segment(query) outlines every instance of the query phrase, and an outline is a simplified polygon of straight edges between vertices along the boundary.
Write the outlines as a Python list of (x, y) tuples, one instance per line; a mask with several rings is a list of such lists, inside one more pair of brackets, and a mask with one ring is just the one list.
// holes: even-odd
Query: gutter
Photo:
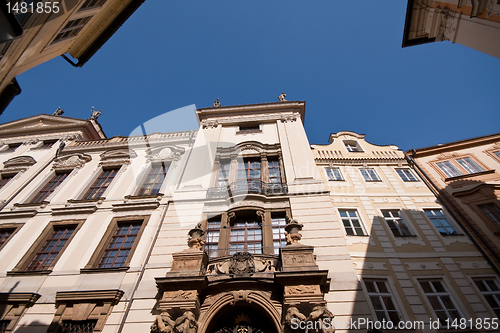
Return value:
[[(486, 248), (490, 251), (493, 257), (500, 262), (500, 257), (496, 253), (481, 235), (476, 228), (474, 228), (465, 216), (461, 212), (451, 200), (446, 197), (446, 194), (435, 185), (427, 174), (412, 157), (416, 155), (416, 149), (411, 150), (412, 155), (405, 155), (406, 158), (411, 167), (415, 167), (417, 172), (424, 181), (424, 182), (433, 193), (441, 204), (445, 207), (448, 212), (459, 224), (470, 239), (497, 274), (500, 274), (500, 270), (493, 262), (488, 254), (483, 249), (469, 231), (464, 227), (464, 223), (473, 231), (477, 238), (481, 240)], [(458, 219), (454, 212), (449, 208), (452, 207), (458, 214), (462, 220)]]

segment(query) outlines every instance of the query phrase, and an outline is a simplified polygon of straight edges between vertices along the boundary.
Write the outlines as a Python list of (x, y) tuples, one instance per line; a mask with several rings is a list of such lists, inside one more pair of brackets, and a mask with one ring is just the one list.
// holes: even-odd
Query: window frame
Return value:
[[(417, 278), (418, 287), (422, 293), (425, 297), (425, 300), (430, 310), (432, 310), (434, 314), (434, 319), (439, 321), (441, 328), (444, 327), (441, 323), (438, 315), (431, 302), (428, 295), (434, 296), (439, 298), (439, 303), (441, 307), (447, 315), (448, 319), (453, 320), (453, 318), (448, 315), (448, 310), (441, 299), (442, 296), (448, 296), (451, 302), (455, 309), (459, 314), (461, 318), (465, 318), (465, 317), (454, 298), (454, 296), (443, 279), (439, 277), (425, 277)], [(426, 293), (422, 285), (422, 282), (436, 282), (437, 280), (441, 285), (445, 292), (438, 292)], [(430, 283), (428, 284), (433, 287), (431, 289), (435, 290), (435, 287)]]
[[(403, 182), (418, 182), (420, 181), (414, 174), (411, 170), (410, 168), (395, 168), (396, 172), (400, 178)], [(414, 179), (410, 179), (407, 174), (404, 174), (405, 171)], [(407, 179), (403, 178), (403, 174), (405, 178)], [(401, 170), (401, 174), (400, 172)]]
[[(202, 227), (205, 232), (205, 241), (207, 241), (208, 227), (208, 223), (210, 219), (218, 219), (220, 216), (220, 226), (218, 240), (217, 244), (210, 242), (207, 245), (217, 245), (217, 255), (208, 257), (209, 260), (217, 260), (222, 257), (230, 256), (230, 240), (231, 226), (239, 214), (243, 215), (254, 214), (256, 215), (262, 232), (262, 254), (255, 254), (259, 256), (276, 256), (275, 252), (273, 234), (272, 215), (281, 215), (290, 218), (291, 214), (290, 208), (284, 204), (283, 207), (265, 209), (258, 207), (247, 206), (235, 208), (231, 210), (209, 215), (202, 222)], [(205, 242), (204, 253), (205, 251), (208, 255), (210, 250), (207, 247)], [(217, 229), (211, 229), (215, 231)]]
[[(345, 181), (345, 180), (340, 169), (340, 167), (326, 167), (324, 168), (326, 176), (326, 177), (328, 181)], [(332, 179), (329, 174), (329, 171), (331, 171), (333, 176), (335, 176), (335, 179)], [(338, 172), (338, 178), (337, 176), (333, 170), (337, 170)]]
[[(109, 193), (110, 190), (118, 179), (123, 168), (123, 165), (108, 165), (104, 166), (99, 166), (92, 178), (80, 193), (79, 200), (91, 200), (95, 201), (105, 197), (104, 196)], [(113, 168), (117, 170), (115, 175), (114, 175), (112, 180), (106, 188), (98, 198), (87, 198), (91, 188), (95, 185), (102, 174), (107, 170), (113, 170)]]
[[(94, 17), (94, 14), (90, 15), (78, 15), (81, 14), (86, 14), (89, 12), (84, 10), (75, 16), (71, 16), (65, 23), (60, 30), (56, 33), (54, 37), (48, 45), (55, 45), (65, 41), (67, 41), (77, 37), (80, 33)], [(85, 21), (84, 23), (80, 23), (75, 26), (67, 26), (79, 20)], [(64, 34), (69, 32), (68, 36), (63, 36)], [(72, 32), (76, 31), (76, 33)]]
[[(388, 310), (385, 303), (382, 299), (383, 297), (387, 298), (388, 296), (394, 307), (394, 311), (391, 311), (396, 313), (398, 317), (398, 322), (392, 322), (396, 326), (399, 322), (403, 321), (403, 317), (401, 312), (395, 299), (387, 278), (379, 277), (363, 277), (362, 279), (369, 301), (372, 310), (375, 315), (374, 318), (377, 318), (377, 320), (382, 321), (377, 317), (377, 312), (381, 312), (380, 310), (376, 310), (371, 297), (378, 297), (379, 301), (383, 308), (382, 310), (386, 321), (392, 321), (388, 313), (390, 310)], [(379, 288), (376, 282), (380, 282), (384, 283), (384, 285), (388, 292), (380, 292), (379, 290), (374, 292), (370, 292), (368, 287), (367, 282), (375, 282), (375, 287)]]
[[(86, 220), (64, 220), (62, 221), (50, 221), (47, 225), (18, 263), (7, 275), (15, 275), (20, 274), (27, 275), (50, 274), (63, 254), (78, 232), (85, 221)], [(58, 228), (64, 227), (67, 226), (75, 226), (75, 228), (71, 235), (67, 240), (53, 260), (50, 266), (43, 270), (28, 270), (28, 267), (52, 233)]]
[[(436, 159), (430, 162), (436, 171), (442, 176), (445, 181), (458, 178), (478, 175), (492, 171), (489, 168), (478, 160), (473, 154), (464, 154), (462, 155), (454, 156), (447, 158), (440, 159)], [(466, 159), (470, 160), (474, 164), (482, 170), (480, 171), (472, 172), (462, 165), (458, 160), (466, 160)], [(447, 172), (446, 168), (450, 169)]]
[(348, 153), (364, 153), (364, 151), (360, 145), (358, 141), (354, 140), (342, 140), (344, 148), (345, 148)]
[(11, 234), (0, 244), (0, 252), (15, 235), (21, 228), (24, 224), (22, 223), (6, 223), (4, 224), (0, 224), (0, 234), (2, 234), (3, 230), (13, 230)]
[[(486, 217), (486, 221), (487, 221), (497, 229), (496, 232), (500, 232), (500, 207), (498, 207), (493, 201), (491, 202), (483, 203), (477, 205), (478, 210)], [(496, 208), (496, 212), (491, 210), (490, 204), (491, 205)], [(488, 209), (488, 212), (484, 212), (483, 208)]]
[[(16, 176), (19, 173), (15, 172), (10, 173), (4, 172), (0, 172), (0, 191), (8, 187), (9, 185)], [(3, 182), (4, 179), (8, 179), (6, 182)]]
[[(130, 263), (139, 243), (150, 218), (150, 215), (130, 215), (132, 216), (115, 217), (110, 221), (106, 230), (86, 266), (79, 271), (84, 272), (97, 272), (120, 271), (128, 270), (130, 267)], [(119, 267), (104, 268), (99, 266), (106, 250), (120, 224), (131, 223), (135, 221), (141, 221), (141, 226), (132, 246), (123, 265)]]
[[(431, 224), (435, 229), (441, 236), (453, 236), (462, 235), (461, 231), (457, 228), (456, 224), (452, 222), (452, 221), (443, 208), (425, 208), (424, 207), (423, 212), (425, 216), (430, 222)], [(427, 215), (427, 211), (436, 211), (434, 210), (439, 210), (444, 218), (448, 223), (449, 227), (453, 228), (454, 232), (455, 233), (442, 233), (439, 230), (438, 226), (436, 226), (432, 218)], [(440, 217), (436, 215), (436, 219)]]
[[(57, 193), (59, 189), (61, 189), (63, 184), (65, 184), (72, 174), (73, 170), (56, 170), (48, 177), (42, 182), (30, 197), (28, 197), (27, 204), (41, 204), (45, 202), (51, 202), (47, 199), (52, 198)], [(54, 179), (58, 174), (66, 174), (63, 180), (58, 183), (58, 185), (52, 188), (52, 191), (46, 190), (48, 191), (44, 191), (48, 193), (41, 201), (36, 202), (34, 201), (37, 197)]]
[[(346, 236), (359, 236), (364, 237), (369, 236), (366, 230), (366, 228), (358, 212), (358, 208), (338, 208), (338, 211), (343, 228)], [(363, 234), (358, 234), (355, 232), (355, 228), (356, 228), (353, 224), (351, 220), (351, 215), (350, 217), (348, 213), (346, 217), (342, 217), (342, 211), (349, 212), (353, 210), (355, 214), (358, 221)], [(345, 219), (347, 218), (353, 233), (352, 235), (348, 233), (345, 223), (344, 219)]]
[[(382, 180), (379, 176), (374, 168), (370, 168), (366, 167), (367, 168), (359, 168), (359, 171), (361, 175), (365, 182), (382, 182)], [(367, 170), (372, 171), (373, 175), (371, 175), (369, 175), (370, 180), (366, 178), (364, 173), (363, 172), (363, 171), (367, 171), (368, 172)], [(377, 178), (373, 179), (373, 176), (374, 175)], [(367, 176), (368, 174), (368, 173), (366, 174)]]
[[(381, 209), (382, 217), (391, 231), (394, 237), (415, 237), (415, 234), (412, 229), (406, 221), (402, 215), (402, 209)], [(396, 229), (399, 233), (399, 235), (395, 235), (394, 228), (390, 225), (389, 221), (393, 222)], [(405, 234), (402, 232), (401, 223), (408, 230), (409, 234)], [(396, 218), (393, 214), (395, 211), (399, 214)], [(385, 216), (384, 212), (388, 212), (391, 216)]]
[[(478, 292), (483, 297), (484, 301), (495, 315), (500, 318), (500, 285), (495, 277), (487, 277), (481, 276), (479, 277), (471, 277), (474, 286)], [(498, 289), (497, 291), (491, 290), (490, 286), (483, 282), (488, 280), (492, 280)], [(497, 307), (495, 308), (491, 305), (486, 296), (491, 296), (497, 302)], [(482, 291), (478, 285), (476, 281), (480, 280), (485, 287), (490, 290)]]
[[(171, 166), (171, 163), (163, 161), (158, 161), (156, 162), (151, 162), (151, 163), (148, 167), (141, 180), (141, 184), (136, 191), (135, 197), (136, 196), (155, 196), (159, 194), (162, 194), (161, 191), (165, 184), (168, 176), (168, 172)], [(160, 184), (160, 185), (157, 192), (152, 194), (153, 193), (147, 194), (141, 194), (142, 190), (143, 190), (146, 183), (146, 182), (150, 176), (153, 169), (153, 168), (158, 165), (159, 165), (163, 166), (164, 174), (163, 178), (161, 182), (162, 183), (155, 182), (153, 186), (156, 184)]]

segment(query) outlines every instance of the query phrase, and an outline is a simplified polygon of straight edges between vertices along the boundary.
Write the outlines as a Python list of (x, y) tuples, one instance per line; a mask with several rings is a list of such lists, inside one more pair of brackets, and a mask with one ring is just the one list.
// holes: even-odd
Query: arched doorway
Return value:
[(215, 317), (212, 320), (206, 332), (209, 333), (278, 333), (275, 325), (268, 314), (251, 304), (242, 302), (233, 306), (229, 305), (219, 311)]

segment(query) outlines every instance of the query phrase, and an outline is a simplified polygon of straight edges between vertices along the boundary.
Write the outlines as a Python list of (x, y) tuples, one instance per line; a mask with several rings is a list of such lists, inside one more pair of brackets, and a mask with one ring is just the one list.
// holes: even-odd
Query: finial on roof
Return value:
[(282, 93), (279, 97), (280, 102), (288, 101), (285, 99), (286, 95), (285, 92), (282, 92)]
[(220, 107), (221, 105), (220, 100), (219, 102), (219, 98), (218, 98), (214, 101), (213, 106), (214, 107)]
[(53, 116), (60, 116), (64, 113), (64, 109), (62, 109), (59, 107), (58, 106), (57, 110), (54, 111)]
[(101, 110), (97, 110), (97, 111), (94, 110), (94, 106), (92, 106), (92, 110), (90, 111), (92, 111), (91, 118), (89, 119), (96, 120), (97, 120), (97, 119), (101, 114)]

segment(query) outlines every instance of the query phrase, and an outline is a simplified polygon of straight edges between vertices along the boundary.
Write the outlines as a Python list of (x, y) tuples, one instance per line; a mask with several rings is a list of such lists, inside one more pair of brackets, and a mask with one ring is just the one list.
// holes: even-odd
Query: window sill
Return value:
[(402, 235), (398, 236), (394, 235), (395, 237), (400, 238), (415, 238), (418, 236), (416, 235)]
[(7, 272), (7, 276), (12, 276), (37, 275), (47, 275), (51, 273), (52, 272), (51, 268), (50, 270), (46, 270), (30, 271), (21, 270), (19, 271), (9, 271)]
[(440, 233), (442, 237), (443, 236), (448, 236), (446, 237), (451, 236), (464, 236), (464, 234), (458, 233), (450, 234), (446, 234)]
[(80, 269), (80, 273), (104, 273), (121, 272), (126, 271), (131, 267), (127, 266), (122, 266), (124, 267), (110, 268), (84, 268)]
[(245, 131), (238, 131), (237, 130), (236, 135), (249, 134), (255, 134), (262, 133), (262, 130), (249, 130)]
[(123, 198), (131, 200), (146, 199), (155, 199), (159, 197), (163, 197), (165, 195), (162, 193), (156, 193), (158, 194), (146, 195), (128, 195)]
[(467, 174), (458, 176), (445, 178), (445, 182), (450, 182), (458, 180), (465, 179), (472, 177), (490, 174), (495, 173), (495, 171), (493, 168), (492, 170), (488, 170), (476, 173)]
[(101, 198), (91, 199), (68, 199), (67, 202), (70, 203), (74, 204), (85, 203), (92, 203), (102, 201), (106, 200), (105, 199), (104, 197), (99, 197)]
[(43, 201), (39, 203), (15, 203), (14, 205), (15, 207), (24, 208), (36, 207), (45, 206), (51, 202), (48, 201)]

